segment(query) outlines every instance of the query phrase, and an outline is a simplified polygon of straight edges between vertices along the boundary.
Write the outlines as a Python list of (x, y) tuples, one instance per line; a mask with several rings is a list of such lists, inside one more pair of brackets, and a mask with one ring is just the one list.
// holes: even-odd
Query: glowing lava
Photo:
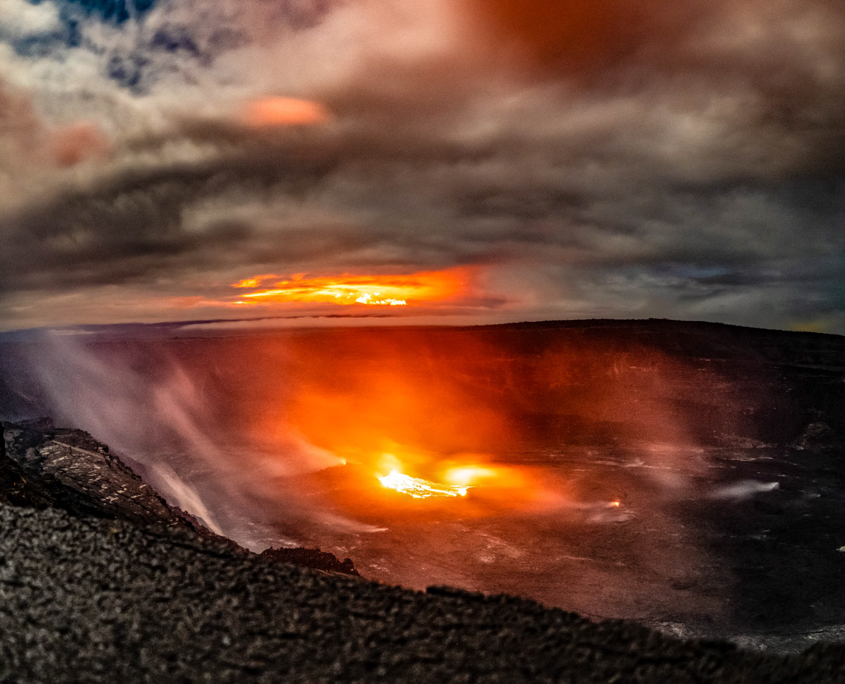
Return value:
[(464, 285), (461, 273), (454, 271), (443, 271), (391, 276), (348, 276), (306, 278), (301, 275), (279, 280), (280, 276), (271, 275), (255, 276), (236, 283), (232, 287), (256, 290), (242, 295), (238, 304), (303, 303), (331, 303), (341, 305), (406, 306), (410, 303), (444, 300), (456, 295)]
[(468, 486), (455, 486), (435, 483), (403, 474), (394, 469), (388, 476), (378, 478), (383, 486), (408, 495), (414, 498), (422, 499), (436, 497), (452, 497), (467, 496)]

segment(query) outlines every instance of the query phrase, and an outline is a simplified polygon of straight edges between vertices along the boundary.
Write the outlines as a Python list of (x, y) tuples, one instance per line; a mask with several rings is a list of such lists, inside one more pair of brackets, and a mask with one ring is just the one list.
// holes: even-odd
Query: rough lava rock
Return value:
[(359, 573), (354, 567), (353, 561), (349, 557), (340, 562), (333, 554), (316, 549), (298, 548), (282, 548), (276, 549), (272, 548), (263, 551), (260, 555), (266, 558), (309, 568), (360, 577)]
[(15, 505), (29, 505), (39, 508), (54, 507), (75, 515), (125, 520), (144, 525), (186, 526), (197, 532), (208, 533), (184, 512), (169, 505), (127, 465), (87, 433), (79, 430), (58, 429), (46, 418), (19, 424), (3, 423), (3, 451), (0, 471), (3, 475), (3, 487), (0, 491), (0, 501)]
[[(92, 517), (126, 521), (148, 527), (180, 528), (244, 554), (249, 553), (232, 541), (211, 532), (190, 514), (169, 504), (124, 462), (89, 434), (80, 430), (56, 428), (50, 419), (44, 418), (17, 424), (3, 423), (3, 438), (0, 442), (0, 503), (16, 506), (27, 506), (39, 509), (56, 508), (78, 517)], [(350, 559), (340, 561), (332, 554), (310, 549), (270, 549), (263, 555), (276, 562), (291, 563), (324, 571), (359, 576)]]
[(746, 653), (727, 643), (677, 640), (624, 622), (593, 623), (576, 615), (513, 597), (483, 595), (436, 587), (423, 593), (300, 568), (241, 553), (179, 527), (143, 528), (124, 521), (73, 517), (61, 510), (0, 506), (0, 683), (71, 682), (309, 682), (553, 682), (732, 683), (843, 682), (845, 647), (818, 645), (800, 656), (775, 656)]

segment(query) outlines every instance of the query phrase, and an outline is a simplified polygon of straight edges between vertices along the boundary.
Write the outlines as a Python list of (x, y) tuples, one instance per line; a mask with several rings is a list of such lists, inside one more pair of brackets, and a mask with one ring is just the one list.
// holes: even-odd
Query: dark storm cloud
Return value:
[[(716, 161), (722, 181), (731, 182), (734, 175), (763, 175), (826, 174), (845, 168), (845, 109), (840, 105), (845, 91), (845, 7), (837, 3), (815, 2), (698, 0), (668, 4), (657, 0), (633, 3), (622, 0), (540, 0), (528, 4), (513, 0), (493, 0), (475, 3), (478, 13), (506, 44), (514, 44), (534, 78), (566, 82), (580, 89), (579, 98), (611, 93), (659, 107), (669, 99), (678, 107), (700, 116), (712, 111), (714, 119), (724, 124), (725, 148), (718, 159), (699, 158), (702, 167)], [(728, 163), (731, 158), (738, 162), (732, 170)]]
[(137, 172), (129, 171), (86, 187), (81, 191), (61, 193), (49, 202), (28, 207), (18, 214), (8, 217), (4, 225), (7, 248), (0, 257), (3, 266), (0, 281), (5, 290), (56, 287), (55, 274), (61, 273), (61, 286), (116, 282), (159, 275), (165, 272), (216, 258), (249, 239), (249, 227), (231, 221), (206, 224), (201, 232), (191, 232), (182, 220), (185, 210), (193, 204), (221, 192), (248, 185), (254, 190), (271, 187), (292, 197), (312, 178), (324, 171), (312, 163), (308, 169), (303, 162), (280, 164), (278, 159), (260, 161), (252, 154), (247, 161), (242, 155), (204, 164), (172, 166)]
[[(0, 283), (7, 294), (107, 284), (174, 282), (199, 272), (225, 283), (259, 273), (403, 272), (472, 264), (533, 275), (506, 279), (517, 298), (524, 294), (555, 315), (566, 315), (565, 299), (588, 311), (747, 320), (752, 311), (767, 309), (759, 324), (784, 325), (798, 316), (840, 316), (845, 182), (845, 10), (820, 1), (803, 3), (701, 0), (668, 6), (664, 3), (493, 0), (490, 4), (469, 2), (471, 31), (445, 48), (406, 58), (370, 46), (351, 68), (332, 64), (344, 77), (323, 79), (310, 92), (335, 114), (335, 122), (314, 131), (255, 130), (230, 117), (181, 115), (168, 127), (118, 138), (114, 164), (0, 217)], [(331, 42), (344, 27), (329, 20), (303, 34)], [(197, 69), (194, 57), (172, 51), (180, 70)], [(186, 157), (167, 156), (179, 144), (196, 151)], [(380, 25), (372, 30), (376, 47), (385, 41)], [(352, 12), (354, 2), (335, 11)]]

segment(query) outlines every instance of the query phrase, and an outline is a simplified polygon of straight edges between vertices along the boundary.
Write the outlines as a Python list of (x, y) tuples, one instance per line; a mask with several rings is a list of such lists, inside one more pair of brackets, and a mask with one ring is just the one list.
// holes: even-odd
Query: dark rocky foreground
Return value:
[[(232, 541), (211, 532), (191, 515), (169, 504), (130, 467), (87, 433), (80, 430), (56, 428), (50, 419), (39, 419), (20, 424), (0, 423), (2, 434), (0, 441), (0, 504), (29, 507), (41, 510), (52, 508), (62, 510), (76, 517), (92, 517), (126, 521), (148, 528), (164, 527), (183, 530), (243, 554), (248, 552)], [(359, 575), (350, 559), (339, 561), (334, 555), (315, 549), (283, 548), (266, 550), (262, 555), (273, 561), (355, 576)]]
[(468, 682), (842, 682), (845, 675), (845, 648), (819, 645), (799, 657), (751, 655), (726, 644), (678, 641), (627, 623), (594, 624), (574, 614), (548, 609), (530, 601), (507, 597), (487, 597), (437, 588), (420, 593), (271, 562), (256, 555), (246, 555), (181, 528), (142, 529), (127, 522), (75, 517), (54, 509), (39, 511), (2, 505), (0, 509), (0, 682), (322, 682), (326, 681)]
[[(841, 682), (845, 676), (845, 647), (819, 645), (796, 657), (747, 654), (726, 643), (675, 640), (627, 622), (596, 623), (572, 614), (513, 597), (478, 595), (445, 588), (416, 592), (353, 578), (354, 568), (330, 555), (301, 549), (250, 554), (231, 542), (208, 532), (178, 509), (171, 508), (128, 467), (86, 433), (39, 424), (5, 426), (5, 450), (0, 465), (0, 682), (275, 682), (279, 681), (678, 682)], [(307, 569), (290, 563), (317, 565), (323, 570)]]
[(128, 466), (84, 431), (56, 428), (48, 418), (19, 424), (3, 424), (3, 438), (0, 442), (0, 502), (18, 506), (62, 509), (75, 516), (89, 516), (124, 520), (143, 525), (159, 525), (167, 527), (186, 527), (200, 534), (207, 534), (206, 530), (182, 511), (170, 506)]

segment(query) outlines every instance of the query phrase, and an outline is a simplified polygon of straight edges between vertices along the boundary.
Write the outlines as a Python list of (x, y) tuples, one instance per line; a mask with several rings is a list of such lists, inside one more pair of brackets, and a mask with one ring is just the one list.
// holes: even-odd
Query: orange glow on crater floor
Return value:
[(388, 476), (378, 478), (383, 486), (419, 499), (438, 497), (450, 497), (467, 496), (468, 486), (462, 487), (431, 482), (420, 478), (415, 478), (401, 473), (394, 469)]

